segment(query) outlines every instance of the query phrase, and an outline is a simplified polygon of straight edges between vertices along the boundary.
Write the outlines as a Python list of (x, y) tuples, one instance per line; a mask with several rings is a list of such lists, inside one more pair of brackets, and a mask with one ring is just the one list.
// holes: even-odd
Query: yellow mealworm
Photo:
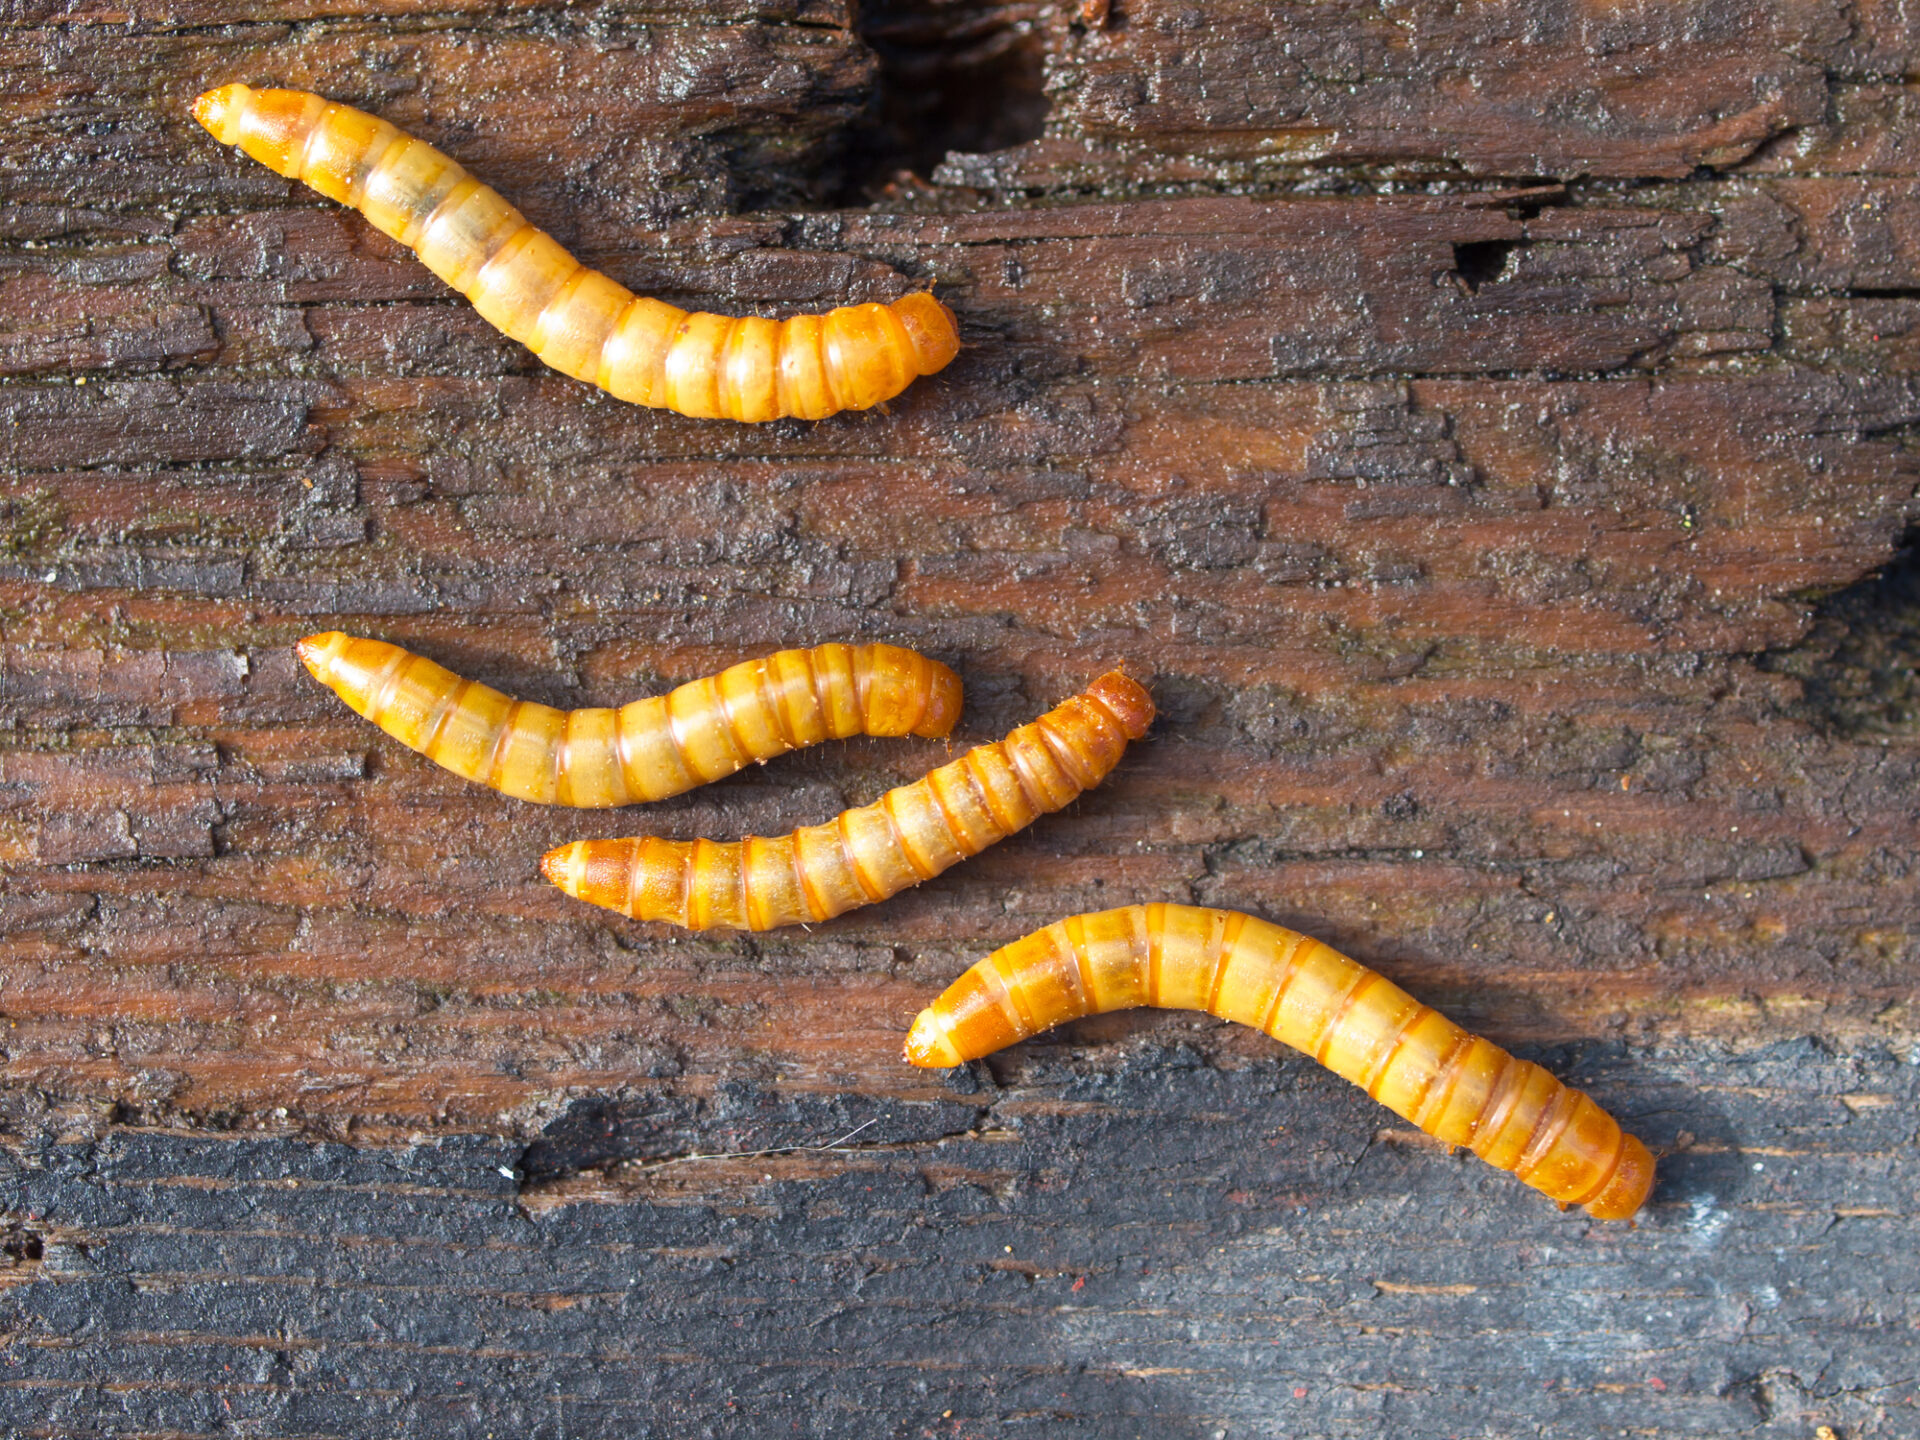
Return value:
[(833, 644), (779, 652), (623, 707), (562, 710), (510, 698), (388, 642), (329, 632), (301, 639), (298, 653), (311, 673), (360, 714), (403, 743), (454, 773), (517, 798), (547, 804), (602, 808), (669, 797), (799, 747), (858, 734), (945, 736), (957, 719), (961, 702), (960, 680), (949, 668), (898, 646)]
[(1064, 805), (1108, 775), (1131, 740), (1143, 737), (1154, 716), (1153, 702), (1144, 688), (1120, 672), (1111, 672), (1043, 716), (862, 808), (845, 811), (833, 822), (774, 838), (753, 837), (734, 843), (680, 842), (649, 837), (575, 842), (551, 851), (541, 860), (542, 873), (566, 893), (637, 919), (666, 921), (692, 929), (727, 928), (759, 931), (829, 918), (891, 896), (954, 865)]
[(1139, 1006), (1202, 1010), (1253, 1027), (1312, 1057), (1428, 1133), (1473, 1152), (1565, 1205), (1581, 1204), (1598, 1219), (1627, 1218), (1641, 1208), (1651, 1187), (1654, 1165), (1647, 1148), (1583, 1093), (1454, 1024), (1375, 972), (1307, 936), (1236, 912), (1154, 903), (1071, 917), (1006, 946), (972, 967), (915, 1019), (905, 1048), (913, 1065), (956, 1066), (1076, 1017)]
[(430, 270), (469, 299), (485, 319), (563, 374), (594, 384), (621, 399), (701, 418), (765, 421), (790, 416), (814, 420), (848, 409), (867, 409), (900, 393), (916, 377), (937, 372), (954, 358), (960, 345), (952, 312), (927, 293), (910, 294), (888, 305), (865, 304), (779, 321), (688, 312), (632, 292), (584, 265), (451, 158), (382, 120), (307, 92), (230, 84), (198, 96), (192, 113), (221, 143), (234, 144), (266, 166), (360, 212), (378, 229), (412, 249)]

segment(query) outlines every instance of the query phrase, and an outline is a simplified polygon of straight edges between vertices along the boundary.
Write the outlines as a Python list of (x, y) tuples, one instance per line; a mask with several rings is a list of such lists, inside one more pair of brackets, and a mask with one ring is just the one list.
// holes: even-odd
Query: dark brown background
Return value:
[[(1893, 1), (1115, 4), (1104, 24), (1051, 3), (491, 4), (12, 1), (0, 45), (0, 496), (0, 1009), (4, 1014), (0, 1428), (31, 1436), (1498, 1436), (1920, 1434), (1915, 1275), (1920, 571), (1901, 541), (1920, 514), (1920, 27)], [(330, 626), (395, 639), (509, 691), (554, 703), (615, 703), (784, 645), (886, 638), (955, 664), (969, 686), (961, 742), (996, 736), (1116, 662), (1151, 676), (1165, 718), (1100, 792), (912, 894), (807, 932), (689, 939), (570, 903), (534, 873), (547, 846), (641, 828), (724, 837), (818, 821), (945, 756), (938, 742), (831, 745), (641, 813), (539, 811), (466, 785), (386, 741), (297, 671), (291, 641)], [(1598, 1096), (1663, 1153), (1662, 1181), (1637, 1227), (1596, 1225), (1424, 1140), (1305, 1060), (1203, 1017), (1147, 1013), (1090, 1021), (946, 1078), (897, 1059), (910, 1014), (983, 951), (1071, 911), (1159, 898), (1240, 907), (1321, 935)], [(632, 409), (545, 371), (362, 221), (215, 144), (187, 118), (194, 93), (228, 79), (316, 88), (446, 147), (595, 265), (681, 303), (785, 313), (935, 286), (961, 317), (963, 357), (882, 413), (750, 428)]]

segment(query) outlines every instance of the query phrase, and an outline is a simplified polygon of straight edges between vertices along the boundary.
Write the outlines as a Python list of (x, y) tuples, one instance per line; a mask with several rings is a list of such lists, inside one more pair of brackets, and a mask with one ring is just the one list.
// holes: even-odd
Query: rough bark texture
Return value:
[[(1920, 1434), (1915, 1328), (1920, 572), (1903, 539), (1920, 516), (1920, 33), (1896, 3), (1193, 5), (794, 4), (113, 6), (13, 4), (0, 59), (0, 1013), (6, 1155), (0, 1430), (34, 1436), (1259, 1435)], [(957, 667), (969, 688), (958, 744), (1001, 734), (1117, 662), (1152, 680), (1164, 719), (1100, 791), (915, 892), (807, 932), (689, 939), (567, 902), (533, 870), (545, 848), (587, 835), (779, 833), (917, 776), (948, 748), (914, 740), (827, 745), (642, 812), (538, 810), (463, 783), (381, 737), (298, 671), (290, 642), (327, 627), (382, 636), (528, 699), (612, 704), (777, 648), (835, 639), (907, 642)], [(1585, 1085), (1667, 1157), (1638, 1228), (1597, 1226), (1417, 1137), (1301, 1058), (1192, 1016), (1106, 1016), (945, 1079), (899, 1062), (909, 1016), (981, 952), (1072, 911), (1157, 898), (1236, 907), (1321, 935), (1506, 1045)], [(186, 115), (193, 94), (223, 80), (303, 85), (376, 111), (451, 151), (592, 264), (676, 302), (787, 314), (934, 284), (963, 322), (963, 357), (881, 413), (752, 428), (633, 409), (545, 371), (358, 218), (216, 146)]]

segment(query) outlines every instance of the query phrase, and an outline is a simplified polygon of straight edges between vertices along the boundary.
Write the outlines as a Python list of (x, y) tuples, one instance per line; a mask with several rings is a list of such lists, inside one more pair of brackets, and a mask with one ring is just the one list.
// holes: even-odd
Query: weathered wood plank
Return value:
[[(273, 16), (220, 4), (179, 6), (172, 15), (65, 14), (65, 5), (14, 27), (0, 44), (0, 116), (35, 163), (8, 173), (7, 202), (18, 232), (86, 236), (189, 211), (255, 209), (289, 193), (290, 183), (214, 147), (187, 113), (194, 94), (231, 79), (323, 90), (452, 149), (482, 177), (514, 173), (516, 197), (564, 216), (589, 194), (621, 233), (687, 210), (815, 198), (805, 177), (819, 174), (826, 144), (854, 116), (873, 82), (873, 58), (846, 26), (845, 8), (833, 3), (782, 5), (775, 3), (653, 9), (567, 21), (563, 7), (483, 4), (452, 12), (401, 3), (392, 9), (292, 5)], [(572, 147), (573, 163), (555, 164), (556, 152)]]
[[(1057, 20), (1046, 84), (1053, 105), (1046, 142), (1004, 157), (1013, 167), (1071, 154), (1075, 142), (1147, 148), (1172, 155), (1198, 179), (1212, 162), (1303, 161), (1407, 166), (1415, 172), (1501, 176), (1683, 176), (1697, 166), (1730, 164), (1779, 131), (1822, 119), (1826, 82), (1817, 56), (1848, 34), (1838, 8), (1822, 3), (1621, 10), (1562, 3), (1382, 9), (1348, 4), (1192, 6), (1150, 2), (1118, 5), (1108, 25), (1082, 32)], [(955, 178), (992, 176), (996, 160), (952, 167)]]
[[(1057, 1435), (1452, 1434), (1479, 1429), (1573, 1438), (1622, 1427), (1667, 1435), (1805, 1437), (1823, 1423), (1850, 1437), (1909, 1433), (1916, 1410), (1911, 1361), (1914, 1066), (1881, 1046), (1837, 1054), (1806, 1044), (1552, 1055), (1670, 1152), (1654, 1205), (1631, 1230), (1561, 1214), (1482, 1164), (1376, 1128), (1379, 1111), (1306, 1061), (1212, 1050), (1215, 1022), (1166, 1018), (1124, 1039), (1045, 1045), (979, 1072), (974, 1091), (898, 1100), (782, 1098), (746, 1081), (699, 1102), (662, 1097), (618, 1120), (624, 1153), (651, 1157), (592, 1181), (546, 1182), (516, 1196), (516, 1177), (590, 1157), (609, 1122), (583, 1109), (543, 1149), (460, 1139), (388, 1153), (260, 1139), (124, 1132), (19, 1150), (0, 1185), (16, 1257), (0, 1306), (14, 1339), (0, 1387), (0, 1420), (21, 1436), (222, 1434), (627, 1436), (695, 1433), (908, 1436), (1036, 1427)], [(705, 1161), (693, 1154), (834, 1144), (845, 1148)]]
[[(382, 630), (506, 688), (555, 702), (610, 701), (775, 644), (882, 631), (958, 662), (974, 690), (968, 735), (996, 734), (1107, 662), (1149, 667), (1173, 720), (1104, 793), (918, 894), (829, 928), (860, 947), (945, 942), (918, 962), (931, 982), (986, 947), (1067, 910), (1176, 893), (1273, 910), (1446, 986), (1471, 956), (1545, 993), (1658, 956), (1665, 984), (1793, 987), (1853, 1015), (1884, 1004), (1910, 971), (1876, 972), (1915, 919), (1912, 892), (1857, 878), (1911, 833), (1913, 756), (1821, 738), (1792, 715), (1793, 691), (1726, 657), (1792, 642), (1806, 627), (1805, 590), (1842, 583), (1883, 553), (1915, 482), (1896, 446), (1863, 437), (1911, 422), (1914, 400), (1903, 382), (1754, 380), (1164, 388), (1142, 416), (1078, 381), (1097, 440), (1081, 469), (1036, 482), (1031, 449), (941, 440), (962, 430), (936, 393), (885, 422), (896, 455), (882, 462), (875, 423), (782, 434), (797, 463), (645, 460), (665, 421), (587, 402), (615, 424), (574, 433), (575, 475), (555, 485), (544, 460), (581, 401), (561, 382), (492, 381), (525, 439), (437, 495), (433, 467), (356, 443), (389, 484), (372, 494), (326, 464), (271, 481), (290, 506), (222, 504), (226, 527), (277, 525), (283, 540), (214, 552), (167, 537), (128, 547), (127, 482), (88, 471), (34, 490), (16, 574), (38, 636), (9, 655), (6, 694), (31, 733), (63, 734), (64, 755), (9, 755), (14, 855), (37, 858), (15, 942), (38, 953), (41, 974), (13, 990), (12, 1077), (87, 1096), (163, 1086), (168, 1106), (220, 1110), (251, 1094), (332, 1118), (487, 1119), (559, 1087), (610, 1083), (635, 1017), (586, 998), (612, 944), (678, 972), (664, 934), (582, 913), (534, 879), (531, 859), (565, 838), (630, 829), (633, 818), (540, 812), (464, 786), (367, 731), (294, 670), (285, 640), (341, 608), (388, 617)], [(866, 744), (781, 765), (650, 812), (675, 834), (778, 830), (912, 777), (940, 747)], [(857, 1041), (864, 1074), (883, 1086), (912, 994), (899, 990)], [(464, 1054), (478, 1027), (490, 1075), (420, 1083), (425, 1056)], [(76, 1070), (78, 1038), (128, 1012), (155, 1017)], [(337, 990), (376, 982), (355, 1023), (390, 1038), (343, 1046)], [(551, 996), (501, 1034), (489, 1021), (498, 985)], [(582, 524), (582, 469), (636, 499)], [(216, 1014), (260, 1069), (235, 1068), (194, 1034)], [(814, 943), (701, 944), (723, 969)], [(110, 546), (60, 528), (65, 513), (117, 514)], [(315, 550), (301, 514), (347, 521), (340, 547)], [(153, 644), (184, 625), (226, 643), (191, 654)], [(323, 924), (336, 938), (288, 969), (279, 955)], [(826, 1042), (806, 1041), (782, 1061), (814, 1074)], [(750, 1008), (728, 1026), (784, 1052)], [(855, 462), (827, 472), (805, 450), (835, 443)], [(80, 643), (117, 612), (120, 641)], [(49, 890), (73, 897), (39, 931)]]
[[(1250, 7), (1115, 1), (1104, 29), (1029, 6), (868, 7), (877, 54), (831, 0), (638, 7), (180, 0), (133, 15), (87, 1), (15, 6), (0, 57), (0, 596), (0, 1121), (7, 1133), (0, 1429), (53, 1436), (817, 1434), (1353, 1435), (1908, 1434), (1920, 799), (1911, 551), (1918, 414), (1910, 24), (1901, 5)], [(289, 642), (335, 624), (387, 635), (500, 687), (556, 704), (617, 702), (786, 643), (892, 638), (956, 664), (969, 687), (962, 741), (996, 735), (1113, 662), (1152, 674), (1166, 720), (1105, 788), (894, 903), (794, 935), (684, 938), (571, 905), (532, 872), (547, 845), (649, 825), (678, 836), (786, 829), (918, 775), (946, 746), (870, 740), (820, 748), (637, 815), (539, 811), (463, 785), (364, 727), (297, 671)], [(910, 1013), (982, 951), (1070, 911), (1155, 898), (1235, 905), (1318, 933), (1594, 1092), (1662, 1151), (1662, 1185), (1638, 1229), (1590, 1227), (1469, 1160), (1444, 1157), (1305, 1061), (1193, 1016), (1107, 1016), (944, 1080), (898, 1061)], [(597, 266), (681, 302), (788, 313), (935, 284), (962, 316), (967, 352), (884, 414), (747, 429), (634, 410), (544, 371), (357, 219), (210, 143), (184, 111), (198, 89), (233, 78), (307, 84), (383, 112), (456, 153)], [(901, 179), (900, 90), (947, 94), (1044, 75), (1053, 109), (1039, 140)], [(830, 1142), (857, 1130), (846, 1152), (686, 1158)]]
[(1825, 3), (1621, 9), (1562, 4), (1494, 4), (1468, 9), (1415, 5), (1388, 11), (1357, 5), (1189, 5), (1142, 0), (1113, 6), (1108, 24), (1087, 28), (1065, 10), (1044, 12), (1027, 33), (1041, 54), (1050, 109), (1043, 136), (1005, 150), (950, 156), (938, 173), (944, 181), (993, 189), (1101, 191), (1136, 184), (1295, 185), (1338, 172), (1364, 184), (1383, 171), (1403, 180), (1439, 177), (1681, 177), (1697, 167), (1736, 166), (1759, 152), (1763, 168), (1911, 171), (1907, 106), (1898, 84), (1912, 68), (1913, 27), (1896, 6), (1842, 8)]

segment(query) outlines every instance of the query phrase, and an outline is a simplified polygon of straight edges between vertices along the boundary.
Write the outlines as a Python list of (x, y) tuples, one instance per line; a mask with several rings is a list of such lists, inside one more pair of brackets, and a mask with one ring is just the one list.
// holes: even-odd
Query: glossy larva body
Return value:
[(972, 967), (915, 1019), (905, 1048), (908, 1061), (921, 1066), (954, 1066), (1080, 1016), (1140, 1006), (1202, 1010), (1255, 1028), (1317, 1060), (1432, 1135), (1473, 1152), (1563, 1204), (1581, 1204), (1597, 1218), (1627, 1218), (1640, 1208), (1651, 1188), (1654, 1166), (1647, 1148), (1583, 1093), (1564, 1086), (1545, 1070), (1467, 1032), (1373, 971), (1306, 935), (1231, 911), (1154, 903), (1071, 917), (1004, 947)]
[(892, 895), (943, 871), (1070, 801), (1102, 780), (1117, 764), (1129, 741), (1145, 735), (1154, 715), (1152, 700), (1143, 687), (1119, 672), (1111, 672), (1045, 715), (864, 807), (846, 811), (834, 821), (773, 838), (753, 837), (738, 842), (674, 841), (650, 837), (575, 842), (549, 852), (540, 863), (543, 873), (567, 894), (639, 919), (664, 921), (697, 930), (715, 928), (762, 930), (823, 920)]
[(451, 158), (378, 118), (308, 93), (231, 84), (199, 96), (193, 114), (218, 140), (362, 213), (375, 227), (412, 249), (433, 272), (467, 297), (484, 318), (557, 370), (631, 402), (701, 418), (765, 421), (786, 417), (812, 419), (878, 405), (950, 362), (960, 347), (952, 312), (927, 293), (910, 294), (888, 305), (865, 304), (779, 321), (691, 312), (635, 294), (580, 262)]
[(666, 798), (800, 747), (859, 734), (945, 736), (959, 717), (960, 679), (947, 667), (898, 646), (833, 644), (779, 652), (619, 708), (586, 708), (569, 711), (514, 699), (390, 643), (328, 631), (299, 641), (299, 654), (310, 672), (357, 712), (398, 740), (456, 774), (526, 801), (588, 808), (603, 808)]

